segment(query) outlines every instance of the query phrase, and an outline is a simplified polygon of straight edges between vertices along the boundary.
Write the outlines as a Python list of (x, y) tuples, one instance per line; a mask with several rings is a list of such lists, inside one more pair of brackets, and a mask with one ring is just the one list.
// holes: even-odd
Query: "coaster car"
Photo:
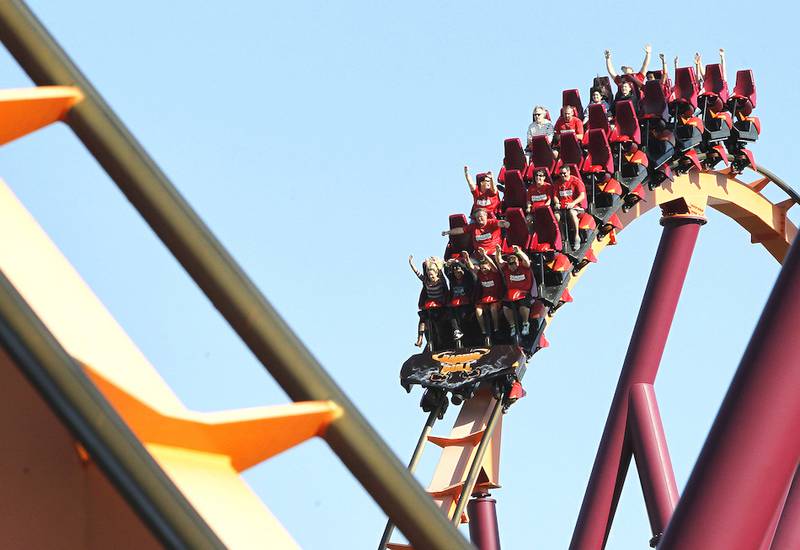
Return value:
[(480, 386), (493, 384), (496, 380), (503, 383), (510, 377), (520, 378), (524, 375), (527, 357), (520, 347), (512, 345), (495, 345), (490, 347), (474, 347), (457, 350), (427, 351), (411, 356), (402, 366), (400, 374), (400, 383), (408, 393), (415, 384), (431, 390), (427, 398), (423, 396), (422, 408), (436, 406), (439, 399), (448, 392), (452, 394), (454, 403), (471, 398), (478, 390)]
[(756, 141), (760, 133), (760, 120), (751, 114), (756, 105), (756, 90), (752, 70), (741, 70), (737, 71), (735, 88), (728, 100), (727, 107), (733, 115), (734, 120), (730, 135), (726, 143), (727, 149), (734, 157), (732, 168), (734, 172), (741, 172), (744, 168), (749, 166), (755, 168), (753, 153), (746, 149), (747, 143)]
[(517, 170), (523, 175), (527, 166), (527, 162), (521, 142), (519, 138), (509, 138), (504, 140), (504, 153), (503, 164), (497, 178), (498, 182), (505, 184), (505, 180), (506, 172), (510, 170)]

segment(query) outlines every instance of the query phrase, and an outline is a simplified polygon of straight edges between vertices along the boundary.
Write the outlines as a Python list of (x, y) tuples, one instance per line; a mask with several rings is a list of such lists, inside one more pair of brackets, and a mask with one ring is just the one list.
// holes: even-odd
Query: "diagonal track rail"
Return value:
[(377, 433), (268, 302), (95, 89), (22, 0), (1, 0), (0, 5), (0, 40), (37, 85), (67, 85), (79, 87), (85, 98), (67, 114), (66, 122), (253, 353), (293, 400), (331, 400), (343, 409), (344, 414), (329, 426), (323, 437), (351, 472), (413, 544), (421, 548), (441, 549), (468, 548), (468, 543), (437, 509), (434, 504)]

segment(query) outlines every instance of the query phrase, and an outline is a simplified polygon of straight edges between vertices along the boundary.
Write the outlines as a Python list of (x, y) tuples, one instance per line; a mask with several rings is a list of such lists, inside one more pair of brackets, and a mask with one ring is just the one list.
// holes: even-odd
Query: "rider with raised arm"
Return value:
[[(478, 266), (475, 265), (471, 258), (467, 254), (465, 260), (467, 265), (476, 277), (480, 285), (480, 292), (475, 304), (475, 310), (478, 323), (487, 346), (491, 345), (491, 334), (499, 328), (499, 317), (500, 303), (504, 293), (503, 278), (496, 265), (483, 249), (478, 249)], [(486, 314), (487, 308), (489, 312), (489, 320)]]
[(459, 227), (448, 230), (442, 231), (442, 236), (468, 234), (472, 236), (473, 244), (476, 251), (483, 250), (493, 253), (495, 246), (501, 242), (501, 228), (507, 228), (511, 225), (505, 220), (490, 219), (486, 210), (482, 208), (478, 208), (473, 213), (473, 217), (474, 221), (466, 226)]
[(442, 270), (444, 261), (435, 257), (428, 258), (422, 263), (423, 271), (419, 271), (415, 265), (413, 255), (409, 255), (408, 262), (412, 270), (419, 279), (423, 283), (418, 303), (420, 320), (418, 326), (418, 337), (415, 345), (421, 348), (427, 325), (428, 330), (429, 344), (432, 348), (431, 332), (432, 324), (438, 321), (448, 301), (448, 288)]
[(569, 167), (563, 165), (559, 170), (559, 176), (557, 180), (554, 192), (554, 196), (556, 203), (555, 215), (557, 220), (561, 222), (561, 211), (567, 212), (567, 224), (569, 227), (569, 237), (573, 250), (580, 249), (580, 242), (578, 230), (578, 216), (584, 209), (583, 202), (586, 198), (585, 186), (579, 178), (571, 174)]
[(510, 336), (515, 339), (517, 326), (515, 315), (518, 312), (521, 323), (521, 335), (526, 336), (530, 333), (530, 315), (532, 302), (536, 291), (529, 257), (515, 244), (512, 254), (503, 259), (501, 247), (497, 246), (495, 250), (495, 262), (499, 266), (504, 278), (506, 293), (503, 303), (503, 313), (510, 327)]
[[(702, 63), (702, 59), (700, 53), (696, 51), (694, 58), (696, 72), (698, 81), (698, 85), (702, 85), (705, 79), (705, 68)], [(720, 63), (720, 67), (723, 80), (727, 82), (725, 50), (722, 48), (719, 49)]]
[(485, 209), (489, 217), (495, 217), (496, 213), (500, 206), (500, 200), (498, 190), (491, 171), (478, 176), (477, 184), (470, 176), (468, 166), (464, 166), (464, 175), (473, 197), (473, 205), (471, 212), (479, 208)]
[(645, 79), (645, 74), (649, 65), (652, 49), (649, 43), (644, 48), (645, 52), (645, 56), (641, 67), (639, 71), (635, 73), (632, 67), (623, 65), (621, 68), (623, 74), (619, 75), (615, 70), (613, 64), (611, 51), (607, 49), (604, 52), (607, 70), (609, 75), (618, 86), (625, 80), (624, 75), (630, 75), (636, 78), (640, 83), (644, 83)]
[(476, 276), (468, 266), (469, 258), (468, 252), (462, 251), (459, 258), (452, 258), (445, 263), (444, 270), (449, 282), (450, 290), (450, 297), (448, 303), (451, 314), (451, 324), (453, 331), (453, 339), (459, 343), (463, 335), (461, 328), (463, 321), (467, 314), (474, 309), (474, 297), (477, 283)]

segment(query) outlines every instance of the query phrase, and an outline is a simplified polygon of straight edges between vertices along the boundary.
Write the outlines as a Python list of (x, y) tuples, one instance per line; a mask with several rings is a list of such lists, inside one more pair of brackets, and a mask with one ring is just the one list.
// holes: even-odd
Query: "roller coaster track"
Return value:
[[(685, 216), (702, 220), (707, 206), (731, 218), (750, 234), (752, 243), (762, 245), (778, 262), (782, 262), (797, 234), (797, 228), (788, 217), (789, 208), (800, 202), (800, 195), (786, 183), (770, 171), (761, 167), (736, 175), (728, 168), (703, 172), (691, 171), (648, 191), (643, 199), (626, 212), (618, 211), (622, 226), (619, 233), (651, 210), (661, 206), (665, 218)], [(445, 437), (429, 436), (425, 439), (443, 448), (428, 491), (437, 504), (455, 523), (468, 522), (468, 517), (463, 513), (470, 496), (479, 496), (499, 486), (499, 467), (501, 422), (492, 423), (493, 412), (497, 410), (497, 402), (487, 391), (477, 395), (463, 406), (449, 435)], [(609, 234), (595, 239), (596, 231), (589, 237), (594, 239), (591, 248), (599, 262), (601, 252), (612, 242)], [(787, 198), (773, 203), (763, 192), (771, 187), (779, 189)], [(570, 277), (566, 287), (570, 291), (590, 268), (589, 264)], [(558, 313), (558, 308), (547, 317), (545, 328), (553, 322)], [(391, 531), (388, 525), (379, 548), (383, 548)], [(421, 440), (415, 451), (415, 456), (420, 456), (425, 441)], [(403, 545), (389, 543), (389, 548), (402, 549)], [(579, 544), (573, 548), (586, 548)]]
[[(362, 415), (291, 332), (78, 69), (20, 0), (0, 2), (0, 39), (40, 88), (0, 92), (0, 143), (5, 143), (59, 120), (69, 125), (262, 363), (295, 401), (283, 413), (256, 420), (271, 438), (293, 433), (266, 449), (227, 449), (219, 475), (237, 479), (240, 470), (313, 436), (321, 436), (417, 549), (469, 548), (453, 526), (468, 519), (464, 512), (471, 495), (498, 487), (501, 429), (500, 402), (484, 392), (465, 402), (448, 437), (430, 436), (438, 411), (430, 413), (409, 467), (413, 471), (427, 440), (443, 448), (428, 494), (424, 494)], [(79, 453), (87, 463), (94, 459), (159, 540), (174, 547), (218, 548), (236, 538), (227, 519), (202, 510), (203, 503), (192, 495), (192, 483), (182, 483), (161, 433), (145, 433), (144, 423), (168, 424), (172, 444), (184, 451), (208, 454), (208, 434), (238, 431), (237, 423), (198, 417), (190, 411), (174, 410), (168, 414), (153, 409), (95, 369), (96, 365), (84, 364), (69, 338), (59, 339), (27, 302), (36, 283), (10, 279), (18, 265), (8, 261), (0, 275), (0, 343), (18, 369), (35, 382), (36, 389), (85, 447)], [(798, 231), (786, 214), (800, 199), (796, 192), (768, 170), (758, 168), (750, 181), (727, 170), (688, 173), (651, 191), (629, 211), (619, 215), (623, 228), (658, 206), (665, 220), (700, 220), (708, 206), (733, 219), (781, 263)], [(3, 185), (0, 189), (0, 208), (23, 218), (22, 211)], [(774, 203), (763, 193), (770, 185), (782, 191), (788, 198)], [(591, 249), (597, 257), (611, 241), (608, 235), (592, 241)], [(565, 288), (572, 289), (589, 266), (570, 277)], [(203, 432), (197, 440), (183, 432), (187, 426)], [(0, 261), (23, 256), (18, 248), (8, 247), (11, 253)], [(293, 547), (291, 538), (282, 536), (280, 547)], [(663, 520), (653, 534), (656, 542), (665, 526)], [(641, 387), (644, 405), (649, 405), (647, 387)], [(609, 525), (599, 528), (601, 547)], [(575, 539), (572, 548), (583, 550), (588, 547)], [(557, 308), (546, 320), (546, 327), (557, 317)], [(21, 222), (28, 230), (36, 225), (26, 219)], [(263, 511), (257, 504), (247, 513)], [(265, 546), (275, 539), (263, 539)]]

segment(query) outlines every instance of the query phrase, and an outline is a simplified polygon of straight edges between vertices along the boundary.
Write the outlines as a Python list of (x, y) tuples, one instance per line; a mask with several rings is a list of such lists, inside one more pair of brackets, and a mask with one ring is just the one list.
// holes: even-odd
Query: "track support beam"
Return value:
[(496, 510), (496, 500), (492, 498), (489, 493), (484, 492), (473, 497), (467, 505), (467, 509), (470, 520), (469, 525), (470, 540), (476, 546), (478, 550), (500, 550), (500, 546), (499, 531)]
[[(748, 550), (759, 547), (797, 467), (800, 456), (800, 401), (797, 397), (797, 389), (800, 385), (800, 346), (795, 345), (797, 324), (800, 319), (800, 247), (796, 239), (786, 257), (781, 271), (700, 454), (660, 546), (660, 550), (694, 550), (713, 548), (732, 550)], [(791, 515), (796, 495), (791, 493), (786, 512)]]
[(673, 215), (663, 217), (661, 222), (664, 227), (648, 282), (601, 440), (570, 546), (570, 550), (598, 550), (604, 548), (632, 455), (632, 447), (628, 429), (628, 402), (632, 387), (637, 384), (653, 384), (655, 379), (699, 231), (705, 219), (699, 216)]

